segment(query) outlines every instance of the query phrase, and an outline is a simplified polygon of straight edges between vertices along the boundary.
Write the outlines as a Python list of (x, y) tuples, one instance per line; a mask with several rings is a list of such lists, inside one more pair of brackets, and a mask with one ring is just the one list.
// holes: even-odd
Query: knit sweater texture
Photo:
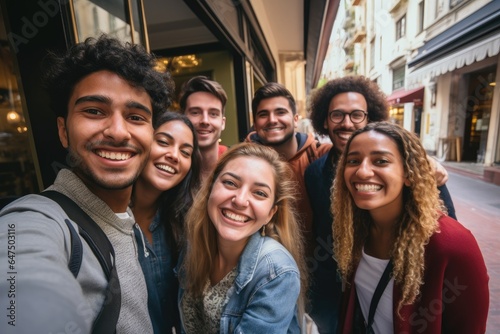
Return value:
[[(93, 323), (102, 306), (107, 281), (99, 263), (86, 242), (82, 238), (83, 250), (83, 258), (79, 274), (75, 279), (67, 267), (70, 255), (71, 240), (69, 232), (64, 220), (69, 219), (61, 207), (51, 200), (39, 195), (27, 195), (6, 207), (0, 214), (0, 240), (3, 239), (3, 227), (15, 224), (17, 243), (17, 284), (32, 287), (36, 291), (45, 288), (57, 290), (57, 295), (51, 294), (52, 298), (45, 300), (37, 300), (37, 294), (29, 296), (29, 303), (43, 307), (45, 313), (53, 315), (54, 319), (63, 318), (62, 324), (84, 321), (83, 329)], [(132, 212), (128, 209), (130, 218), (120, 219), (105, 202), (91, 192), (74, 172), (64, 169), (59, 172), (53, 185), (47, 189), (60, 192), (72, 199), (97, 223), (107, 236), (114, 248), (116, 257), (115, 261), (121, 289), (121, 308), (117, 326), (117, 333), (152, 333), (152, 327), (147, 308), (147, 290), (145, 280), (138, 260), (137, 247), (133, 230), (134, 220)], [(37, 328), (39, 332), (64, 332), (65, 328), (53, 328), (57, 324), (44, 324), (42, 318), (32, 314), (30, 320), (33, 324), (40, 323)], [(1, 250), (0, 259), (5, 255)], [(63, 309), (60, 305), (70, 305)], [(67, 307), (76, 307), (74, 311)], [(20, 300), (26, 296), (19, 295)], [(72, 222), (76, 230), (77, 225)]]

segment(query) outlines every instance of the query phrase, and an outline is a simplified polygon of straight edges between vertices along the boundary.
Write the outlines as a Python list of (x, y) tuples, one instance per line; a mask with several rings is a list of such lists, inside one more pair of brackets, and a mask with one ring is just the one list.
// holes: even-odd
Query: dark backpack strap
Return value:
[(65, 218), (65, 222), (70, 232), (71, 240), (71, 248), (70, 259), (68, 265), (68, 267), (72, 273), (75, 278), (76, 278), (79, 272), (81, 265), (83, 254), (83, 246), (80, 238), (77, 232), (69, 220)]
[[(115, 333), (121, 306), (121, 291), (115, 264), (114, 263), (115, 255), (114, 250), (109, 240), (106, 235), (98, 225), (72, 200), (63, 194), (56, 191), (45, 191), (40, 194), (58, 203), (64, 210), (70, 219), (79, 225), (79, 232), (89, 245), (100, 264), (108, 280), (108, 285), (106, 289), (104, 302), (100, 312), (94, 322), (92, 333), (100, 334)], [(72, 242), (78, 238), (77, 233), (73, 234), (74, 228), (70, 227), (71, 223), (66, 221), (70, 231)], [(73, 252), (75, 247), (72, 244), (72, 252), (69, 265), (76, 266), (76, 264), (72, 263), (74, 255)], [(81, 263), (81, 254), (80, 261), (77, 266), (80, 267)]]

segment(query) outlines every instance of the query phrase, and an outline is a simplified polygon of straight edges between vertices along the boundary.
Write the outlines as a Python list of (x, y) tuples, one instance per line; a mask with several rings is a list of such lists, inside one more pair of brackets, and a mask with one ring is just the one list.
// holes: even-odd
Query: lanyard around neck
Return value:
[(372, 327), (374, 322), (374, 318), (377, 307), (381, 297), (386, 287), (390, 280), (390, 275), (392, 271), (393, 267), (392, 258), (387, 265), (382, 275), (374, 292), (370, 305), (368, 320), (366, 324), (366, 334), (374, 333)]

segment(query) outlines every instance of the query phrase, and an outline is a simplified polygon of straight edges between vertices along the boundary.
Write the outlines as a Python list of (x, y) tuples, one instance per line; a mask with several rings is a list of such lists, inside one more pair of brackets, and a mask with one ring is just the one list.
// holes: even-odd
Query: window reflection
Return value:
[(138, 3), (134, 0), (132, 11), (134, 32), (132, 40), (131, 32), (130, 17), (127, 10), (126, 1), (122, 0), (73, 0), (73, 4), (76, 27), (79, 41), (82, 41), (89, 37), (97, 37), (104, 33), (115, 37), (123, 41), (130, 42), (137, 44), (143, 44), (141, 39), (139, 14), (138, 11)]
[(13, 63), (13, 56), (6, 40), (0, 40), (0, 197), (13, 196), (18, 196), (39, 191), (36, 185), (36, 178), (33, 161), (28, 139), (28, 125), (25, 118), (25, 114), (22, 108), (20, 95), (16, 78), (14, 74)]

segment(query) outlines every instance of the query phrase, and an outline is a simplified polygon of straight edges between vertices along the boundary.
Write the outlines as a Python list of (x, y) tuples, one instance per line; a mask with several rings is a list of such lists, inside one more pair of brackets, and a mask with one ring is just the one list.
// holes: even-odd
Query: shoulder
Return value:
[(444, 261), (463, 263), (469, 260), (476, 261), (480, 258), (483, 262), (481, 251), (475, 238), (470, 231), (461, 224), (452, 218), (444, 215), (438, 220), (439, 230), (432, 235), (426, 248), (426, 252), (428, 253), (428, 258), (436, 260), (441, 259)]
[(327, 160), (328, 154), (324, 154), (314, 161), (306, 168), (305, 175), (313, 175), (321, 173), (322, 170)]
[(68, 254), (69, 250), (67, 247), (71, 242), (71, 238), (69, 230), (66, 225), (65, 221), (68, 217), (59, 205), (53, 201), (43, 196), (34, 194), (32, 195), (26, 195), (5, 207), (0, 213), (0, 240), (5, 236), (2, 232), (10, 229), (15, 231), (16, 237), (19, 241), (15, 247), (20, 249), (30, 249), (34, 253), (38, 251), (42, 253), (54, 252), (51, 256), (64, 253)]
[(470, 231), (457, 221), (449, 216), (444, 215), (439, 218), (438, 222), (439, 230), (433, 234), (430, 240), (429, 244), (436, 245), (447, 248), (460, 248), (464, 246), (459, 243), (466, 243), (466, 245), (473, 244), (477, 244), (476, 240)]
[[(62, 209), (57, 203), (43, 196), (36, 194), (31, 194), (22, 197), (5, 206), (3, 210), (0, 211), (0, 219), (9, 216), (16, 215), (17, 218), (20, 215), (26, 216), (33, 215), (41, 215), (51, 219), (60, 219), (65, 217), (64, 211)], [(23, 221), (23, 218), (18, 220)]]
[(258, 266), (266, 267), (272, 272), (279, 273), (288, 271), (297, 272), (298, 274), (298, 268), (296, 263), (292, 256), (288, 251), (282, 244), (275, 240), (269, 237), (265, 237), (261, 251), (259, 257)]
[(228, 150), (228, 147), (224, 145), (220, 144), (219, 143), (218, 150), (218, 157), (219, 157)]
[(304, 145), (304, 149), (306, 149), (310, 152), (307, 153), (311, 156), (312, 160), (315, 160), (319, 158), (328, 153), (332, 146), (332, 144), (328, 143), (321, 143), (316, 139), (312, 133), (308, 133), (310, 134), (307, 134), (307, 139), (305, 144)]

